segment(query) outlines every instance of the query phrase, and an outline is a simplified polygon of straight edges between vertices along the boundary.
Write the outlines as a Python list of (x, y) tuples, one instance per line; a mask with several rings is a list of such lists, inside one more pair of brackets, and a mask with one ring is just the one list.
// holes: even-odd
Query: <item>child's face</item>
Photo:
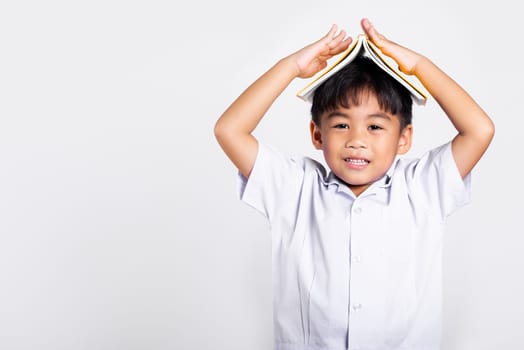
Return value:
[(340, 108), (321, 116), (320, 127), (311, 122), (311, 134), (313, 143), (316, 148), (322, 150), (327, 164), (333, 173), (347, 184), (357, 197), (374, 182), (383, 177), (389, 169), (394, 161), (397, 154), (403, 154), (407, 152), (411, 145), (412, 128), (410, 124), (400, 132), (400, 119), (396, 116), (385, 112), (379, 107), (376, 97), (370, 93), (368, 98), (364, 97), (360, 105), (349, 108)]

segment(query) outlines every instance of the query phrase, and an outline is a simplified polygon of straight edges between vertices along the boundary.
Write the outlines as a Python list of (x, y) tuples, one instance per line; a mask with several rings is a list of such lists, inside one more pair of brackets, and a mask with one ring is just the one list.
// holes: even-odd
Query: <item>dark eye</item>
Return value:
[(383, 128), (377, 125), (370, 125), (369, 128), (371, 130), (379, 130), (383, 129)]
[(348, 129), (349, 127), (349, 125), (347, 124), (343, 124), (344, 123), (340, 124), (336, 124), (334, 127), (334, 128), (341, 129)]

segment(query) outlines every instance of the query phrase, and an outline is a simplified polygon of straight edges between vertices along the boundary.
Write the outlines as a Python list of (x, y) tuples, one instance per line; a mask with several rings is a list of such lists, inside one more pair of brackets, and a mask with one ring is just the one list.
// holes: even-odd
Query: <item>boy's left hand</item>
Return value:
[(394, 59), (403, 73), (410, 74), (414, 74), (417, 63), (421, 60), (422, 56), (419, 54), (388, 39), (383, 35), (379, 33), (368, 19), (365, 18), (361, 20), (361, 25), (366, 35), (384, 54)]

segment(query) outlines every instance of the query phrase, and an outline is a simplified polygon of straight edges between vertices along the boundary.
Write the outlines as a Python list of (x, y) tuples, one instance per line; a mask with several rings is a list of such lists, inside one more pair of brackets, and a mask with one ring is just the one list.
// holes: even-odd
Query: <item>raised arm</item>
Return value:
[(446, 114), (458, 132), (452, 141), (452, 150), (454, 158), (460, 173), (463, 178), (470, 172), (480, 159), (489, 145), (494, 135), (494, 124), (483, 110), (462, 87), (427, 58), (389, 40), (379, 33), (367, 19), (362, 19), (361, 24), (366, 34), (381, 50), (385, 54), (393, 58), (398, 64), (400, 70), (407, 74), (415, 75), (437, 102)]
[(254, 164), (258, 150), (258, 143), (252, 133), (267, 111), (276, 99), (295, 77), (307, 78), (312, 76), (327, 66), (327, 60), (345, 50), (351, 42), (351, 38), (346, 36), (344, 31), (339, 32), (335, 24), (324, 37), (279, 61), (245, 90), (226, 110), (215, 124), (215, 135), (224, 152), (244, 176), (248, 177)]

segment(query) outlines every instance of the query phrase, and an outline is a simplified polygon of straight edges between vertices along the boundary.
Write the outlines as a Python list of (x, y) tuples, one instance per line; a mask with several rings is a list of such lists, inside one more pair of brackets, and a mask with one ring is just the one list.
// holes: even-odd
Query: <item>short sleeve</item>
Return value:
[(272, 147), (263, 143), (259, 142), (257, 156), (249, 178), (244, 177), (242, 174), (238, 173), (238, 193), (241, 200), (258, 211), (271, 221), (279, 211), (285, 202), (286, 210), (292, 208), (297, 203), (304, 175), (304, 160), (300, 158), (287, 157)]
[(406, 167), (406, 177), (410, 194), (415, 199), (417, 204), (421, 204), (434, 215), (438, 215), (443, 220), (457, 209), (465, 205), (470, 202), (471, 192), (471, 174), (469, 174), (463, 179), (456, 164), (452, 153), (451, 142), (447, 143), (428, 152), (418, 160), (411, 163)]

